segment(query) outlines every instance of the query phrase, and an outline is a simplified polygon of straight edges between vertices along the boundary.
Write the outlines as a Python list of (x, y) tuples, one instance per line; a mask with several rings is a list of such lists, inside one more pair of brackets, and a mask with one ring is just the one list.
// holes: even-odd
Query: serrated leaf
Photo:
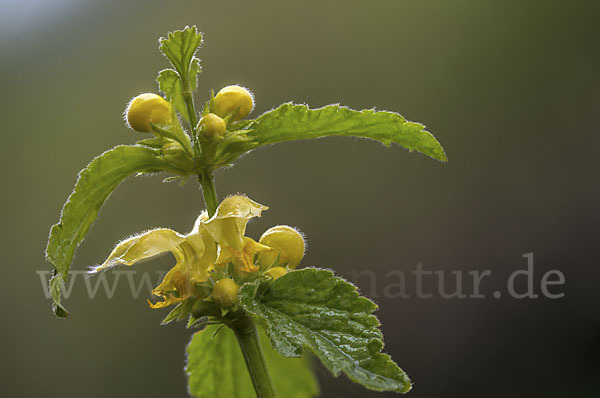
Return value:
[(53, 299), (52, 309), (56, 316), (63, 318), (69, 315), (68, 311), (61, 305), (61, 295), (62, 291), (63, 279), (59, 274), (55, 267), (52, 271), (52, 277), (49, 283), (49, 285), (52, 301)]
[(287, 357), (299, 356), (305, 348), (314, 353), (329, 370), (337, 377), (342, 371), (352, 380), (372, 390), (381, 391), (407, 392), (412, 387), (409, 378), (391, 359), (388, 355), (381, 353), (383, 346), (383, 337), (378, 328), (379, 322), (372, 312), (378, 308), (373, 302), (359, 295), (355, 287), (327, 270), (309, 268), (290, 272), (274, 281), (262, 295), (257, 296), (258, 284), (247, 284), (240, 290), (240, 299), (244, 309), (265, 323), (272, 345), (278, 352)]
[[(212, 325), (199, 332), (195, 333), (186, 351), (188, 358), (186, 369), (188, 376), (189, 390), (194, 397), (207, 398), (253, 398), (255, 394), (242, 353), (232, 330), (226, 327)], [(316, 379), (312, 373), (308, 359), (304, 358), (284, 358), (272, 349), (266, 339), (265, 332), (260, 332), (264, 355), (279, 397), (284, 398), (313, 398), (319, 393)]]
[(157, 79), (160, 91), (162, 91), (167, 99), (171, 102), (179, 114), (189, 123), (189, 118), (185, 101), (183, 97), (182, 82), (177, 72), (172, 69), (166, 69), (159, 72)]
[(253, 138), (255, 147), (286, 141), (334, 136), (351, 136), (367, 138), (377, 140), (388, 146), (392, 143), (398, 144), (409, 150), (414, 150), (441, 161), (448, 161), (443, 149), (431, 133), (427, 132), (421, 124), (408, 121), (399, 114), (393, 112), (369, 110), (356, 111), (339, 105), (330, 105), (316, 109), (311, 109), (306, 105), (296, 105), (289, 102), (258, 117), (253, 123), (246, 127), (249, 131), (248, 136)]
[(178, 113), (189, 123), (190, 118), (184, 97), (184, 87), (189, 91), (195, 89), (197, 85), (197, 75), (201, 72), (200, 60), (194, 55), (202, 42), (202, 36), (197, 30), (195, 26), (179, 31), (170, 32), (167, 37), (160, 39), (160, 49), (167, 57), (175, 69), (167, 69), (160, 71), (157, 80), (160, 89), (165, 95), (168, 100), (172, 102)]
[(184, 303), (180, 303), (171, 310), (165, 317), (161, 322), (161, 325), (165, 325), (170, 323), (173, 321), (177, 320), (181, 320), (184, 315)]
[[(183, 94), (182, 82), (177, 72), (172, 69), (165, 69), (160, 71), (157, 80), (159, 86), (159, 90), (164, 93), (167, 100), (171, 101), (178, 113), (189, 123), (189, 117), (188, 112)], [(200, 71), (199, 60), (194, 58), (189, 72), (191, 89), (195, 89), (197, 82), (197, 75)]]
[(46, 258), (54, 267), (54, 276), (50, 283), (56, 315), (63, 317), (67, 315), (66, 310), (60, 305), (61, 297), (60, 285), (67, 280), (70, 266), (75, 250), (87, 233), (91, 225), (97, 217), (99, 210), (112, 191), (127, 177), (136, 173), (148, 173), (166, 171), (179, 172), (162, 158), (159, 150), (137, 145), (130, 146), (122, 145), (105, 152), (96, 158), (85, 168), (81, 171), (74, 189), (64, 206), (58, 223), (52, 226), (46, 251)]
[(181, 320), (190, 314), (196, 300), (196, 298), (192, 297), (176, 305), (167, 315), (161, 322), (161, 325), (165, 325), (173, 321), (177, 321)]
[(190, 65), (188, 75), (188, 79), (192, 89), (196, 89), (197, 87), (197, 77), (198, 75), (202, 70), (200, 63), (200, 59), (196, 58), (198, 57), (193, 57)]
[(159, 40), (161, 50), (169, 60), (182, 79), (188, 79), (187, 81), (194, 86), (196, 74), (200, 71), (200, 64), (194, 56), (202, 41), (202, 35), (197, 30), (196, 26), (192, 26), (184, 29), (171, 32), (166, 37)]

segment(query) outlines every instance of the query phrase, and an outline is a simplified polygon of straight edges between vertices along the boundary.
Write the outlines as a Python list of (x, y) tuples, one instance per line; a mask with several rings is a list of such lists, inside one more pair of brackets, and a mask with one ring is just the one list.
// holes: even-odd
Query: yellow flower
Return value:
[(98, 272), (117, 265), (126, 265), (130, 266), (139, 261), (147, 259), (166, 252), (171, 252), (176, 260), (176, 264), (165, 276), (162, 282), (151, 292), (155, 295), (164, 299), (150, 306), (153, 308), (161, 308), (181, 302), (198, 294), (196, 284), (210, 280), (211, 273), (215, 268), (233, 263), (237, 271), (246, 272), (255, 272), (259, 269), (254, 263), (254, 257), (261, 252), (273, 250), (269, 247), (258, 243), (244, 235), (248, 221), (252, 218), (260, 216), (267, 207), (257, 203), (244, 196), (236, 195), (224, 199), (218, 207), (214, 216), (209, 218), (205, 211), (200, 215), (190, 233), (183, 235), (166, 228), (155, 229), (131, 237), (118, 244), (103, 264), (91, 271)]
[(206, 222), (205, 227), (209, 232), (215, 241), (219, 242), (219, 255), (216, 261), (217, 265), (225, 265), (231, 262), (240, 270), (246, 272), (254, 272), (258, 270), (253, 261), (254, 255), (263, 251), (270, 250), (270, 248), (256, 242), (252, 239), (244, 236), (247, 224), (250, 219), (254, 217), (260, 217), (262, 212), (269, 208), (257, 203), (244, 196), (235, 195), (227, 198), (223, 200), (217, 209), (214, 216)]
[(129, 238), (118, 244), (103, 264), (93, 270), (94, 273), (121, 264), (130, 266), (139, 261), (147, 259), (166, 252), (171, 252), (176, 260), (176, 264), (165, 276), (161, 284), (152, 290), (153, 294), (161, 297), (165, 300), (150, 306), (154, 308), (161, 308), (184, 300), (194, 295), (194, 284), (208, 280), (217, 255), (217, 249), (216, 244), (202, 223), (209, 218), (206, 213), (202, 213), (198, 218), (191, 232), (186, 235), (182, 235), (172, 230), (164, 228), (151, 230)]

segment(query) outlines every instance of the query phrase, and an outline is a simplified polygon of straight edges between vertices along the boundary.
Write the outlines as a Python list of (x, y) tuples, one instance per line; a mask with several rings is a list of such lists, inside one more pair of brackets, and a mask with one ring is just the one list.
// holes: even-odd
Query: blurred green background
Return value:
[[(101, 293), (91, 300), (81, 279), (65, 304), (72, 314), (68, 321), (54, 318), (36, 272), (50, 269), (43, 256), (48, 233), (72, 187), (78, 171), (96, 155), (119, 143), (133, 143), (142, 136), (126, 129), (121, 116), (128, 99), (141, 92), (156, 91), (155, 74), (168, 63), (157, 51), (157, 38), (187, 24), (196, 24), (205, 35), (197, 101), (205, 101), (210, 89), (236, 83), (252, 88), (257, 98), (255, 116), (287, 100), (319, 106), (338, 102), (357, 109), (376, 107), (401, 112), (407, 119), (424, 122), (443, 144), (450, 160), (446, 165), (393, 146), (390, 150), (374, 142), (339, 138), (282, 144), (259, 150), (239, 160), (234, 168), (217, 173), (219, 195), (242, 192), (272, 208), (249, 226), (249, 234), (256, 238), (269, 226), (280, 223), (298, 226), (308, 237), (309, 250), (303, 264), (331, 267), (346, 278), (361, 270), (372, 270), (377, 278), (361, 276), (356, 281), (360, 289), (379, 303), (387, 351), (412, 376), (415, 386), (409, 397), (597, 397), (600, 345), (598, 270), (600, 81), (600, 7), (596, 1), (485, 1), (401, 0), (276, 2), (272, 1), (182, 1), (2, 0), (0, 16), (0, 57), (3, 187), (3, 249), (2, 293), (5, 310), (0, 331), (0, 395), (6, 397), (186, 397), (183, 351), (192, 333), (181, 325), (158, 326), (165, 313), (147, 308), (145, 292), (135, 300), (124, 282), (111, 300)], [(103, 260), (119, 239), (144, 229), (162, 225), (186, 233), (204, 204), (195, 180), (182, 188), (153, 177), (130, 179), (114, 192), (75, 258), (73, 269), (82, 270)], [(428, 270), (491, 270), (494, 274), (481, 285), (487, 299), (393, 298), (382, 296), (389, 271), (401, 270), (408, 275), (420, 263)], [(493, 299), (491, 291), (504, 290), (509, 273), (526, 266), (522, 253), (534, 252), (536, 289), (543, 273), (554, 268), (566, 274), (563, 299)], [(342, 378), (334, 379), (318, 368), (324, 397), (363, 397), (394, 396), (368, 392)], [(173, 259), (166, 257), (140, 267), (151, 272), (168, 269)]]

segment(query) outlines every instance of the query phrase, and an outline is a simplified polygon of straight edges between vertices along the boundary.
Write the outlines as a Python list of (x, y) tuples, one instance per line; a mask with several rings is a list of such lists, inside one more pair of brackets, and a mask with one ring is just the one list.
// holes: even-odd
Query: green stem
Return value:
[(219, 203), (214, 182), (214, 177), (212, 171), (204, 171), (203, 173), (199, 174), (198, 179), (202, 187), (203, 194), (206, 207), (210, 217), (212, 217), (215, 213)]
[(195, 110), (192, 93), (184, 91), (183, 95), (188, 113), (192, 131), (194, 137), (196, 134), (197, 119), (196, 115)]
[(240, 346), (256, 393), (258, 398), (276, 398), (277, 396), (270, 376), (267, 367), (256, 326), (252, 319), (246, 315), (242, 315), (229, 325), (233, 330)]
[(192, 132), (192, 142), (197, 134), (196, 128), (197, 126), (197, 119), (196, 114), (193, 97), (193, 92), (190, 83), (186, 77), (181, 76), (182, 88), (182, 94), (185, 102), (190, 123)]
[(191, 138), (193, 149), (194, 156), (197, 158), (200, 156), (201, 152), (198, 142), (197, 119), (194, 102), (193, 95), (193, 91), (189, 81), (185, 76), (180, 76), (182, 85), (182, 96), (183, 96), (187, 111), (191, 129)]

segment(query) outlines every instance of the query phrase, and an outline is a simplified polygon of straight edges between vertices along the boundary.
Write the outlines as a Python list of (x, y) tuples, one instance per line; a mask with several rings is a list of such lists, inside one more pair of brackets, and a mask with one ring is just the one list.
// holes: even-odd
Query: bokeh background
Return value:
[[(283, 144), (253, 152), (216, 176), (220, 196), (242, 192), (272, 208), (248, 228), (253, 237), (277, 222), (298, 226), (308, 236), (309, 250), (303, 264), (331, 267), (346, 278), (361, 270), (373, 270), (375, 277), (362, 275), (355, 280), (363, 292), (378, 301), (387, 351), (411, 376), (415, 384), (409, 397), (597, 397), (600, 345), (598, 270), (600, 87), (600, 7), (596, 1), (355, 0), (337, 1), (216, 1), (2, 0), (0, 16), (0, 59), (2, 143), (2, 301), (0, 395), (6, 397), (186, 397), (183, 351), (192, 333), (181, 325), (158, 326), (165, 313), (147, 309), (145, 293), (135, 300), (123, 282), (111, 300), (101, 293), (91, 300), (81, 279), (65, 304), (72, 314), (68, 321), (54, 318), (36, 271), (50, 269), (43, 256), (48, 233), (75, 181), (76, 173), (96, 155), (119, 143), (133, 143), (142, 136), (126, 129), (121, 116), (128, 99), (141, 92), (156, 91), (155, 74), (168, 63), (157, 51), (158, 36), (193, 23), (206, 34), (197, 102), (206, 100), (209, 90), (237, 82), (251, 88), (257, 97), (255, 116), (287, 100), (319, 106), (338, 102), (357, 109), (373, 107), (398, 111), (411, 120), (424, 122), (443, 144), (450, 160), (446, 165), (402, 149), (345, 137)], [(75, 258), (73, 269), (82, 270), (103, 260), (118, 239), (149, 227), (164, 226), (186, 232), (204, 205), (195, 180), (182, 187), (153, 178), (131, 178), (114, 192)], [(400, 270), (409, 275), (419, 262), (428, 270), (456, 271), (491, 270), (494, 274), (481, 285), (486, 299), (392, 298), (383, 296), (389, 271)], [(509, 274), (526, 266), (522, 254), (534, 252), (536, 293), (543, 273), (554, 268), (565, 274), (562, 299), (493, 297), (494, 290), (504, 291)], [(366, 391), (342, 377), (334, 379), (318, 368), (324, 397), (364, 397), (395, 396)], [(142, 265), (151, 272), (168, 269), (173, 260), (167, 257)], [(435, 291), (435, 280), (426, 283), (425, 290)]]

